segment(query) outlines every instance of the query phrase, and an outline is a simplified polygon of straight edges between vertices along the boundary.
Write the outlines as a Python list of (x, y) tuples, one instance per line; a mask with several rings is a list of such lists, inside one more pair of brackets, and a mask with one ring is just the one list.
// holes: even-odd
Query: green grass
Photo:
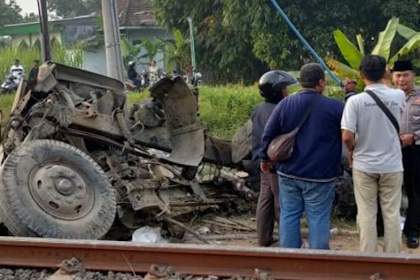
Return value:
[(131, 105), (135, 103), (139, 103), (146, 99), (149, 99), (150, 97), (150, 93), (147, 91), (141, 91), (143, 92), (139, 92), (129, 93), (127, 96), (128, 103), (131, 108)]
[(15, 94), (7, 94), (5, 95), (1, 95), (0, 98), (0, 109), (2, 113), (2, 115), (1, 126), (4, 127), (9, 117), (11, 108), (13, 104)]
[(237, 85), (213, 87), (205, 86), (201, 88), (199, 103), (200, 117), (203, 124), (208, 130), (211, 135), (218, 138), (227, 139), (232, 138), (238, 128), (244, 124), (250, 117), (254, 108), (262, 99), (260, 96), (256, 87), (245, 87)]

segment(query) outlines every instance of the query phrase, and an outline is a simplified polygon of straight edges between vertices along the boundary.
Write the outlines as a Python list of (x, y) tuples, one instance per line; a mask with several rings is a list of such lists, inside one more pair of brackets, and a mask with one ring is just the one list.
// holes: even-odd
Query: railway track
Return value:
[(250, 277), (255, 275), (255, 269), (266, 272), (271, 278), (280, 279), (296, 279), (303, 280), (310, 279), (353, 280), (372, 279), (391, 280), (420, 279), (420, 255), (398, 255), (366, 254), (330, 251), (320, 251), (265, 248), (246, 248), (173, 244), (161, 245), (143, 245), (126, 242), (58, 240), (23, 238), (0, 237), (0, 266), (40, 268), (59, 268), (62, 261), (76, 257), (81, 261), (86, 269), (97, 271), (111, 271), (137, 273), (147, 273), (153, 264), (173, 267), (176, 272), (193, 275), (214, 275), (224, 277), (231, 277), (235, 275)]

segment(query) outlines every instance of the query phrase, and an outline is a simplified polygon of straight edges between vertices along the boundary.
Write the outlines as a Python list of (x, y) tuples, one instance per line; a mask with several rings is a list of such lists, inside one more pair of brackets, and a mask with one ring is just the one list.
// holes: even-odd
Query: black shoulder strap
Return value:
[(300, 123), (299, 123), (297, 128), (300, 129), (306, 121), (308, 118), (313, 108), (317, 102), (321, 99), (321, 95), (320, 95), (315, 98), (315, 99), (310, 105), (306, 111), (304, 116), (301, 120)]
[(395, 128), (398, 134), (400, 133), (400, 128), (398, 122), (392, 113), (388, 108), (373, 91), (369, 90), (366, 90), (365, 92), (370, 95), (381, 109), (386, 115), (391, 122)]

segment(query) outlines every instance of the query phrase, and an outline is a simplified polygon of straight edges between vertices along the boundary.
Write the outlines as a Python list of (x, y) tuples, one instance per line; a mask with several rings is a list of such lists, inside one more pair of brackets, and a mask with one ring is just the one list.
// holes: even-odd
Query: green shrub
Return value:
[(2, 115), (1, 126), (4, 127), (9, 117), (11, 108), (13, 104), (15, 94), (8, 94), (6, 95), (1, 95), (0, 98), (0, 108)]
[(212, 136), (224, 139), (229, 139), (234, 135), (237, 129), (249, 119), (255, 106), (262, 100), (256, 87), (245, 87), (237, 85), (231, 85), (233, 86), (213, 87), (203, 86), (201, 89), (199, 103), (200, 117), (203, 124), (210, 132)]

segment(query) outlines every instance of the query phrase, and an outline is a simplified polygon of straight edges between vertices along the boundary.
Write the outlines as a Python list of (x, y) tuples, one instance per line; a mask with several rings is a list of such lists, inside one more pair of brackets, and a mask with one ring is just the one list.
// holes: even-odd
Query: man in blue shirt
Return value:
[[(297, 83), (297, 80), (292, 76), (281, 70), (274, 70), (266, 73), (259, 79), (259, 86), (260, 94), (265, 100), (256, 107), (252, 115), (252, 154), (254, 162), (258, 168), (260, 161), (258, 157), (261, 146), (261, 140), (264, 128), (272, 112), (276, 106), (282, 99), (288, 95), (288, 86)], [(275, 221), (279, 222), (279, 192), (277, 175), (274, 169), (267, 173), (260, 173), (260, 189), (257, 207), (257, 222), (258, 244), (261, 246), (270, 246), (273, 242), (273, 231)]]
[(334, 181), (338, 174), (342, 150), (340, 124), (344, 104), (340, 101), (321, 96), (325, 89), (325, 73), (319, 64), (311, 63), (303, 66), (300, 72), (300, 83), (303, 89), (296, 94), (285, 99), (279, 103), (272, 113), (264, 130), (260, 155), (263, 160), (260, 167), (263, 172), (268, 173), (272, 165), (267, 155), (267, 149), (272, 140), (282, 134), (288, 133), (297, 127), (308, 108), (316, 101), (307, 120), (301, 128), (296, 137), (294, 150), (290, 159), (277, 165), (277, 172), (279, 176), (280, 196), (280, 246), (288, 248), (301, 248), (300, 220), (304, 211), (306, 215), (309, 229), (309, 249), (329, 249), (330, 229), (330, 218), (334, 196)]

